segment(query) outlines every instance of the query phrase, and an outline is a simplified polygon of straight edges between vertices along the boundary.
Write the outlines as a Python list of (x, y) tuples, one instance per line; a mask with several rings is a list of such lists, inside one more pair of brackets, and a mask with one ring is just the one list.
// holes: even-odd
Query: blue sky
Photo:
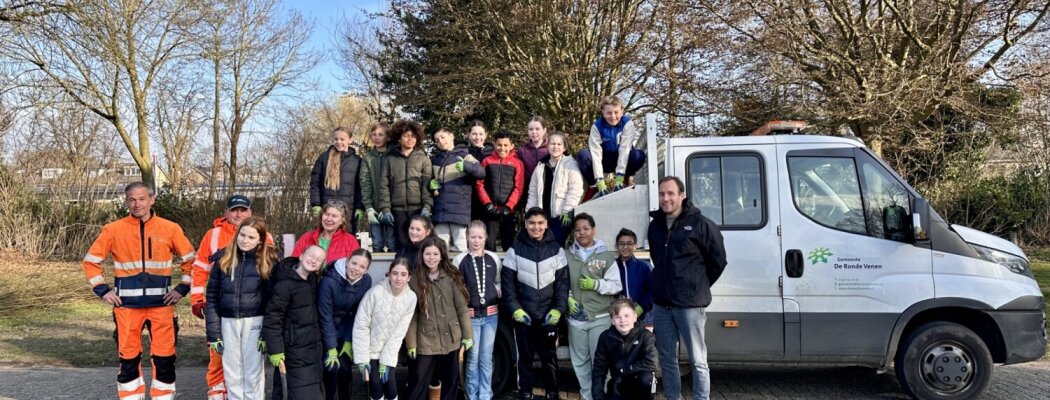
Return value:
[[(344, 14), (349, 17), (362, 12), (362, 10), (373, 11), (379, 11), (388, 4), (388, 0), (283, 0), (283, 6), (300, 11), (307, 19), (315, 21), (315, 28), (310, 43), (314, 49), (327, 53), (333, 50), (333, 39), (336, 24)], [(345, 89), (342, 79), (342, 70), (336, 63), (329, 59), (325, 59), (323, 63), (317, 66), (312, 73), (313, 77), (320, 81), (323, 89), (330, 95), (342, 93)]]

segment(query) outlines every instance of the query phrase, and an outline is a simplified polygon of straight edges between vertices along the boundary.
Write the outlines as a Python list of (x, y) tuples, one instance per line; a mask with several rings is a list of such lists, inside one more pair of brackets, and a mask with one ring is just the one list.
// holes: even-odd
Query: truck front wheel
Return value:
[(991, 354), (982, 339), (971, 330), (961, 325), (949, 322), (931, 322), (923, 325), (911, 332), (898, 351), (895, 361), (896, 374), (902, 390), (907, 394), (917, 399), (977, 399), (990, 381), (993, 365)]

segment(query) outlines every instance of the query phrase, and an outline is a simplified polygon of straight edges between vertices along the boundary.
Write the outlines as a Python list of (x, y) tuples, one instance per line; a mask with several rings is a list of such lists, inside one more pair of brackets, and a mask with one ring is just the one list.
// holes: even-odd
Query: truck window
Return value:
[(869, 229), (869, 235), (878, 238), (907, 242), (911, 241), (910, 214), (910, 196), (908, 190), (879, 163), (872, 159), (865, 157), (861, 160), (861, 175), (863, 179), (863, 190), (866, 207), (866, 218)]
[(721, 227), (729, 229), (757, 229), (765, 225), (765, 201), (761, 161), (757, 154), (705, 154), (689, 158), (689, 167), (688, 196), (695, 206), (699, 208), (704, 215)]
[(801, 213), (817, 223), (836, 229), (859, 234), (868, 234), (862, 203), (856, 166), (853, 158), (825, 157), (788, 157), (789, 174), (791, 182), (793, 200), (796, 207)]

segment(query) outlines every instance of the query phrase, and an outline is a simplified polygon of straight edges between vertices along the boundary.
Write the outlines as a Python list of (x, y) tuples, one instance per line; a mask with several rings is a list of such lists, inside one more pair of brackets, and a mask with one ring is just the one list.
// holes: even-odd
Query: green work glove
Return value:
[(568, 301), (568, 306), (570, 314), (574, 316), (579, 314), (580, 310), (580, 305), (578, 301), (574, 298), (569, 296)]
[(644, 310), (643, 309), (640, 305), (635, 305), (634, 308), (634, 310), (638, 316), (644, 315), (643, 314)]
[(512, 317), (515, 321), (528, 325), (531, 325), (531, 319), (524, 310), (519, 308), (513, 312)]
[(572, 218), (568, 212), (561, 214), (561, 222), (563, 226), (568, 226), (572, 223)]
[(619, 190), (623, 188), (624, 188), (624, 175), (622, 174), (616, 174), (614, 180), (614, 186), (615, 190)]
[(458, 157), (456, 164), (455, 162), (455, 167), (458, 172), (463, 172), (464, 170), (464, 158), (462, 157)]
[(598, 285), (598, 281), (592, 278), (587, 276), (582, 276), (578, 281), (578, 285), (580, 289), (585, 290), (596, 290)]
[(359, 363), (361, 364), (357, 364), (357, 366), (361, 375), (363, 379), (367, 381), (368, 380), (367, 376), (369, 372), (369, 364), (367, 363)]
[(274, 366), (279, 366), (285, 359), (285, 354), (283, 353), (278, 353), (276, 354), (272, 354), (268, 356), (270, 363)]
[(601, 196), (606, 194), (608, 193), (608, 189), (604, 179), (601, 179), (596, 182), (596, 187), (598, 190), (597, 196)]
[(473, 339), (467, 338), (461, 341), (463, 347), (468, 351), (473, 347), (474, 343)]
[(352, 353), (352, 346), (351, 342), (347, 341), (345, 341), (339, 353), (340, 356), (346, 355), (351, 357)]
[(261, 338), (260, 338), (257, 343), (257, 347), (260, 352), (266, 352), (266, 342)]
[(324, 362), (324, 366), (330, 371), (338, 369), (340, 367), (340, 363), (338, 359), (338, 351), (334, 348), (332, 348), (327, 350), (327, 357)]
[(441, 187), (441, 183), (436, 179), (431, 179), (428, 186), (429, 190), (434, 191), (439, 190)]
[(365, 218), (365, 211), (361, 209), (357, 209), (355, 212), (355, 214), (354, 218), (357, 220), (361, 220)]
[(387, 382), (388, 376), (388, 368), (387, 366), (383, 364), (379, 364), (378, 371), (379, 369), (379, 376), (380, 382), (384, 384)]
[(315, 206), (311, 207), (311, 212), (312, 216), (316, 217), (320, 214), (321, 208), (320, 206)]
[(387, 211), (385, 211), (381, 214), (380, 218), (380, 222), (386, 225), (394, 225), (395, 220), (391, 212)]
[(223, 343), (221, 339), (219, 339), (213, 342), (209, 342), (209, 346), (212, 350), (221, 355), (224, 351), (224, 347)]
[(548, 313), (545, 318), (544, 324), (547, 326), (552, 326), (556, 325), (559, 321), (561, 316), (561, 312), (555, 309), (551, 309)]
[(369, 223), (373, 225), (379, 224), (379, 215), (377, 211), (373, 208), (368, 208), (366, 212)]
[[(409, 348), (408, 350), (407, 348), (407, 353), (410, 359), (415, 359), (417, 355), (417, 349), (415, 348)], [(382, 367), (383, 366), (379, 367), (382, 368)]]

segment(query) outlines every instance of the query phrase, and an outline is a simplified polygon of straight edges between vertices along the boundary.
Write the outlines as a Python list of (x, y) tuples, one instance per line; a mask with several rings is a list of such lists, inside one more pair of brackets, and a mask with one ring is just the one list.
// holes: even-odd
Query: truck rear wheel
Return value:
[(913, 331), (898, 350), (895, 362), (896, 375), (903, 391), (910, 396), (920, 399), (973, 399), (978, 398), (990, 381), (993, 366), (993, 362), (988, 348), (981, 338), (968, 328), (958, 324), (943, 321), (924, 324)]

